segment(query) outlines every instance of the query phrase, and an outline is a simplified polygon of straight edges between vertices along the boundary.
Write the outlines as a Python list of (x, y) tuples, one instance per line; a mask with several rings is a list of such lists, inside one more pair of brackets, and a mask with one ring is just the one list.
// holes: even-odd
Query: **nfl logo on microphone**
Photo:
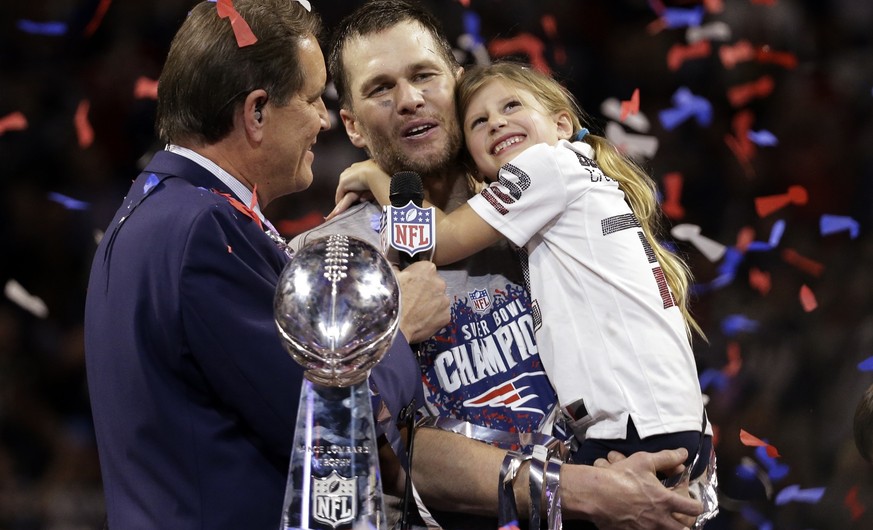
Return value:
[(392, 247), (412, 255), (432, 249), (434, 245), (434, 233), (433, 208), (421, 208), (410, 202), (405, 207), (386, 206), (387, 234)]

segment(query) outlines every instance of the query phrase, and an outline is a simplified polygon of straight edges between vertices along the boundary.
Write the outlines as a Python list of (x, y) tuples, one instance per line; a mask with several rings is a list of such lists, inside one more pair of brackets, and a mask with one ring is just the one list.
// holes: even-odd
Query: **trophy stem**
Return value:
[(369, 528), (385, 529), (386, 525), (382, 496), (382, 489), (371, 401), (366, 380), (344, 387), (322, 385), (304, 378), (283, 506), (281, 530), (312, 529), (346, 529)]

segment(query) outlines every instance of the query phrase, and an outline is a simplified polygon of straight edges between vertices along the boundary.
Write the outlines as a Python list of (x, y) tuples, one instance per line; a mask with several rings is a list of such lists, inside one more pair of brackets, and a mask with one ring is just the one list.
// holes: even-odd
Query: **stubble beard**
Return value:
[(456, 125), (452, 127), (443, 127), (447, 134), (446, 140), (441, 147), (434, 152), (417, 157), (410, 156), (397, 146), (393, 139), (379, 138), (371, 135), (369, 153), (371, 157), (383, 170), (392, 175), (400, 171), (412, 171), (417, 173), (426, 181), (428, 176), (441, 174), (450, 168), (454, 167), (462, 142), (460, 128)]

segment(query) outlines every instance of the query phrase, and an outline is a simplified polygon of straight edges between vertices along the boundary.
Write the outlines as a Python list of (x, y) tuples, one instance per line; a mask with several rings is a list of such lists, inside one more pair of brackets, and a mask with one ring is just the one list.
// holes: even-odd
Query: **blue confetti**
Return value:
[(803, 490), (797, 484), (786, 487), (777, 494), (775, 501), (775, 505), (783, 505), (793, 501), (814, 504), (820, 501), (825, 492), (825, 488), (811, 488)]
[(82, 201), (54, 192), (50, 192), (48, 195), (48, 199), (58, 203), (70, 210), (85, 210), (90, 207), (89, 203)]
[(764, 252), (772, 250), (773, 248), (769, 243), (760, 241), (753, 241), (748, 244), (747, 249), (746, 247), (747, 252)]
[(37, 22), (24, 19), (18, 20), (16, 25), (18, 29), (24, 32), (32, 34), (37, 34), (51, 36), (57, 36), (66, 34), (67, 30), (67, 24), (63, 22)]
[(873, 357), (870, 357), (860, 362), (857, 366), (860, 371), (873, 371)]
[(774, 134), (766, 130), (755, 131), (749, 130), (747, 134), (748, 139), (757, 145), (765, 147), (778, 145), (778, 140)]
[(823, 214), (820, 219), (820, 231), (822, 235), (827, 235), (847, 230), (849, 230), (851, 239), (855, 239), (859, 235), (860, 227), (858, 221), (848, 216), (840, 216), (827, 214)]
[(463, 22), (464, 32), (472, 37), (474, 42), (477, 44), (482, 44), (486, 41), (481, 35), (481, 20), (478, 14), (468, 9), (463, 16)]
[(759, 326), (759, 323), (740, 314), (733, 314), (724, 318), (721, 323), (722, 332), (728, 337), (732, 337), (742, 332), (753, 332), (757, 330)]
[(729, 275), (733, 277), (736, 273), (736, 271), (743, 260), (745, 255), (735, 247), (728, 247), (726, 250), (722, 261), (718, 268), (719, 275)]
[(149, 193), (151, 189), (159, 183), (158, 177), (153, 173), (151, 173), (143, 187), (143, 194), (145, 195)]
[(771, 233), (768, 242), (770, 246), (774, 248), (778, 246), (782, 236), (785, 230), (786, 224), (785, 220), (780, 219), (775, 222), (771, 230)]
[[(781, 463), (775, 458), (768, 455), (766, 447), (760, 446), (755, 449), (755, 456), (767, 470), (768, 475), (773, 482), (778, 481), (784, 478), (790, 470), (789, 466)], [(769, 443), (766, 439), (762, 441)]]
[(707, 126), (711, 123), (713, 110), (710, 102), (706, 99), (700, 96), (694, 95), (687, 87), (681, 87), (672, 95), (673, 108), (665, 109), (659, 112), (659, 118), (663, 127), (667, 130), (672, 130), (680, 124), (693, 117), (700, 126)]
[(696, 27), (701, 25), (704, 15), (704, 6), (698, 6), (690, 9), (674, 8), (668, 7), (663, 12), (662, 17), (666, 23), (666, 28)]
[(727, 377), (721, 370), (710, 368), (701, 373), (699, 377), (701, 391), (705, 391), (711, 385), (718, 390), (723, 390), (729, 381)]

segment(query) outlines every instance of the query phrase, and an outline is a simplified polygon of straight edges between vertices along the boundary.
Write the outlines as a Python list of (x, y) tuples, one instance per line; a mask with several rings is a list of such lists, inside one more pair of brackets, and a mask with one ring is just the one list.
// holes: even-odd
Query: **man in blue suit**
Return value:
[[(85, 317), (86, 365), (110, 528), (122, 530), (206, 529), (213, 530), (273, 530), (279, 526), (302, 372), (283, 348), (274, 325), (272, 302), (278, 278), (289, 256), (260, 209), (275, 198), (306, 189), (312, 181), (313, 144), (330, 123), (321, 97), (327, 80), (322, 52), (316, 39), (321, 22), (298, 3), (287, 0), (235, 0), (231, 9), (226, 3), (203, 2), (193, 9), (174, 39), (159, 83), (157, 127), (167, 149), (158, 152), (134, 182), (96, 251), (89, 283)], [(411, 341), (422, 340), (449, 321), (446, 287), (431, 265), (422, 263), (399, 276), (405, 302), (399, 329)], [(420, 391), (417, 363), (402, 337), (371, 374), (393, 416)]]

